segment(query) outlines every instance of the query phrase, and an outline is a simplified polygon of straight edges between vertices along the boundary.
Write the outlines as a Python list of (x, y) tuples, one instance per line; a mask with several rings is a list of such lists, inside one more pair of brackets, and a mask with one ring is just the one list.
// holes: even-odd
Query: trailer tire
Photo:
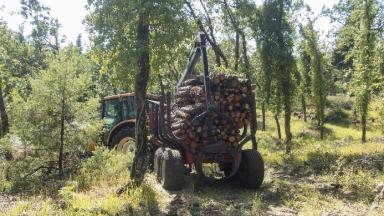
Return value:
[(261, 185), (263, 181), (264, 177), (264, 163), (262, 157), (258, 151), (252, 149), (242, 150), (242, 160), (239, 169), (238, 173), (237, 173), (240, 180), (240, 183), (243, 187), (251, 189), (258, 189)]
[(164, 189), (169, 190), (177, 190), (181, 189), (184, 183), (184, 177), (185, 169), (183, 161), (179, 151), (167, 148), (162, 152), (161, 169), (161, 184)]
[(159, 147), (156, 151), (155, 150), (153, 165), (154, 163), (154, 172), (156, 176), (156, 180), (159, 182), (161, 182), (162, 177), (161, 168), (162, 167), (161, 165), (163, 158), (162, 158), (163, 156), (164, 148)]

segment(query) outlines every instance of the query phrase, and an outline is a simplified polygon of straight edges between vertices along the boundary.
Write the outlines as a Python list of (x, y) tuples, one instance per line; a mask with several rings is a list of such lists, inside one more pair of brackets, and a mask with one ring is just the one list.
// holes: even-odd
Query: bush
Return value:
[(328, 107), (335, 110), (341, 109), (348, 110), (352, 110), (353, 106), (353, 101), (350, 97), (343, 95), (338, 95), (336, 96), (328, 96), (327, 99), (327, 107)]
[(128, 175), (129, 167), (133, 159), (133, 155), (128, 154), (122, 154), (118, 152), (108, 149), (104, 147), (98, 147), (95, 152), (93, 156), (85, 161), (82, 165), (78, 173), (74, 179), (78, 184), (79, 189), (85, 189), (92, 185), (99, 183), (97, 182), (104, 181), (110, 179), (111, 181), (120, 175)]
[(14, 159), (11, 142), (11, 139), (9, 135), (6, 136), (0, 139), (0, 192), (9, 192), (11, 189), (12, 185), (10, 181), (9, 182), (10, 175), (9, 170), (12, 166), (12, 160)]
[[(342, 186), (344, 191), (351, 193), (358, 199), (364, 201), (368, 203), (372, 202), (375, 196), (376, 195), (372, 192), (379, 182), (380, 177), (379, 179), (374, 173), (360, 170), (361, 171), (356, 171), (348, 170), (348, 171), (344, 173), (344, 174), (337, 177), (337, 179), (338, 183)], [(350, 199), (353, 196), (349, 196)]]
[(342, 123), (348, 124), (352, 121), (349, 120), (350, 118), (349, 114), (342, 109), (340, 108), (335, 108), (337, 109), (332, 109), (326, 112), (326, 116), (325, 118), (327, 122)]
[(316, 174), (320, 174), (326, 172), (332, 171), (337, 165), (337, 162), (340, 156), (336, 153), (333, 153), (320, 150), (319, 150), (312, 152), (308, 153), (308, 158), (306, 162), (306, 163)]

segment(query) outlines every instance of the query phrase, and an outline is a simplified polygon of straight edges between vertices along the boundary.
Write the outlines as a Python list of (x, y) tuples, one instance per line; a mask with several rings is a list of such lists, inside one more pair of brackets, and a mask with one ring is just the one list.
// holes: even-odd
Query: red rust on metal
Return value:
[[(125, 93), (114, 95), (103, 97), (102, 100), (110, 100), (122, 98), (126, 97), (135, 96), (135, 93), (133, 93), (127, 92), (129, 93)], [(147, 99), (155, 100), (158, 101), (160, 97), (160, 96), (153, 94), (148, 93), (146, 96)]]

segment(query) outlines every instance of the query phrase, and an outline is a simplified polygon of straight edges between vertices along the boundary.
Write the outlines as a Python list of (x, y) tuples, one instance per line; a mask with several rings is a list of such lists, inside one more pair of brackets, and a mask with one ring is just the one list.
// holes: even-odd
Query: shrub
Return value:
[(360, 170), (361, 171), (355, 171), (349, 170), (344, 173), (344, 174), (337, 177), (337, 180), (340, 185), (342, 185), (344, 191), (351, 192), (357, 199), (370, 203), (373, 201), (375, 194), (371, 191), (376, 187), (378, 183), (380, 178), (377, 177), (374, 173)]
[(337, 159), (338, 160), (340, 156), (336, 153), (327, 152), (327, 151), (318, 150), (313, 152), (308, 153), (308, 158), (306, 162), (307, 165), (317, 174), (328, 172), (332, 170), (336, 167), (337, 163)]
[(128, 168), (132, 161), (132, 155), (128, 154), (128, 155), (124, 154), (108, 149), (104, 147), (98, 147), (95, 152), (93, 156), (85, 161), (79, 171), (74, 180), (78, 182), (79, 189), (84, 189), (94, 184), (97, 184), (98, 182), (110, 179), (111, 181), (119, 175), (128, 175)]

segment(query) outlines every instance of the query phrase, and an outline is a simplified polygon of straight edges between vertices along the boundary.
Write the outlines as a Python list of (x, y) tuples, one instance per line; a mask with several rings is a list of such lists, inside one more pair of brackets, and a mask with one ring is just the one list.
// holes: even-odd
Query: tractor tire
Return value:
[(184, 183), (184, 179), (185, 169), (183, 161), (179, 151), (167, 148), (162, 152), (161, 169), (161, 184), (164, 189), (169, 190), (177, 190), (181, 189)]
[(161, 182), (162, 176), (161, 168), (161, 164), (163, 159), (163, 155), (162, 155), (164, 151), (164, 148), (159, 148), (155, 151), (153, 164), (154, 168), (154, 173), (156, 176), (156, 180), (159, 182)]
[(240, 184), (244, 187), (250, 189), (256, 189), (260, 188), (264, 178), (264, 163), (262, 157), (258, 151), (252, 149), (242, 150), (242, 160), (237, 174), (240, 180)]
[(135, 149), (136, 149), (135, 142), (135, 129), (130, 127), (126, 127), (118, 131), (113, 137), (109, 145), (111, 149), (116, 149), (116, 150), (125, 154), (130, 153), (134, 153)]

